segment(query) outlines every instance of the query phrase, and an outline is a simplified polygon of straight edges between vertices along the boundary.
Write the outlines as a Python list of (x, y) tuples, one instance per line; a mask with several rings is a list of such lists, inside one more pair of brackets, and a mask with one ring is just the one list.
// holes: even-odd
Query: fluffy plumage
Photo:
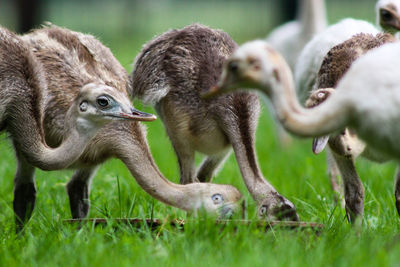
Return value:
[(387, 43), (396, 41), (393, 35), (381, 33), (375, 35), (364, 33), (359, 33), (347, 40), (329, 50), (322, 63), (318, 73), (317, 84), (317, 88), (335, 88), (337, 84), (345, 73), (356, 59), (373, 49), (381, 46)]
[[(328, 168), (333, 188), (338, 190), (336, 183), (337, 178), (336, 173), (339, 172), (343, 178), (346, 197), (346, 206), (352, 216), (362, 216), (363, 212), (363, 208), (364, 190), (360, 179), (355, 168), (354, 161), (359, 155), (375, 161), (381, 162), (387, 160), (381, 154), (365, 145), (351, 129), (346, 129), (337, 135), (331, 135), (328, 142), (330, 150), (327, 152), (332, 154), (333, 161), (328, 159)], [(370, 34), (357, 34), (350, 39), (334, 47), (329, 51), (322, 64), (318, 75), (317, 88), (323, 88), (312, 92), (310, 98), (306, 101), (306, 106), (317, 106), (327, 99), (330, 95), (335, 93), (332, 89), (336, 87), (342, 77), (349, 69), (355, 60), (373, 49), (381, 46), (384, 44), (397, 41), (391, 34), (384, 34), (380, 33), (375, 36)], [(314, 141), (313, 144), (323, 145), (322, 141)], [(322, 147), (317, 149), (321, 151)]]
[[(9, 133), (18, 154), (34, 166), (47, 170), (62, 169), (74, 162), (82, 153), (85, 146), (101, 127), (113, 120), (120, 119), (133, 119), (132, 112), (133, 108), (126, 93), (124, 94), (90, 78), (76, 86), (75, 95), (65, 102), (65, 120), (61, 127), (64, 132), (63, 141), (55, 148), (50, 148), (45, 141), (44, 130), (42, 126), (45, 110), (48, 105), (51, 91), (49, 87), (54, 86), (53, 82), (60, 88), (65, 88), (62, 80), (52, 73), (46, 72), (45, 66), (32, 51), (28, 43), (24, 39), (1, 27), (0, 32), (0, 52), (1, 56), (0, 69), (1, 97), (0, 126)], [(72, 72), (65, 69), (64, 74), (74, 78), (80, 76), (74, 68)], [(68, 57), (68, 54), (63, 51), (58, 51), (57, 57)], [(48, 54), (45, 56), (49, 59), (52, 55)], [(101, 98), (103, 105), (98, 104)], [(45, 79), (48, 74), (51, 79)]]
[(305, 47), (299, 57), (295, 73), (295, 81), (297, 93), (302, 104), (307, 99), (311, 90), (316, 89), (316, 83), (320, 67), (325, 56), (332, 47), (341, 43), (350, 38), (354, 35), (360, 33), (365, 33), (376, 34), (380, 32), (376, 27), (366, 21), (351, 19), (345, 19), (335, 24), (330, 26), (324, 31), (314, 37)]
[[(213, 94), (227, 92), (244, 87), (257, 88), (266, 94), (272, 102), (278, 118), (284, 127), (289, 131), (300, 136), (319, 136), (342, 130), (347, 126), (351, 129), (373, 150), (377, 151), (388, 158), (400, 161), (400, 145), (397, 139), (400, 134), (400, 112), (398, 108), (400, 101), (400, 71), (397, 67), (400, 63), (400, 43), (396, 42), (383, 45), (369, 52), (355, 61), (339, 82), (336, 91), (324, 102), (320, 105), (311, 109), (306, 109), (301, 106), (296, 96), (291, 75), (290, 69), (282, 57), (267, 44), (258, 40), (244, 44), (228, 60), (218, 87), (213, 90)], [(363, 202), (363, 192), (345, 189), (346, 203), (353, 203), (357, 209)], [(400, 215), (400, 176), (398, 173), (395, 188), (396, 206)], [(353, 207), (349, 206), (347, 210), (350, 217), (354, 218), (358, 210)], [(234, 72), (228, 67), (234, 63), (237, 67)], [(362, 186), (354, 184), (360, 181), (354, 180), (352, 186), (362, 188)], [(253, 58), (252, 62), (248, 61), (249, 57)], [(340, 164), (346, 164), (343, 160)]]
[[(158, 36), (146, 44), (137, 57), (132, 74), (133, 95), (154, 105), (166, 128), (167, 133), (177, 154), (181, 175), (181, 183), (191, 183), (197, 180), (207, 182), (211, 180), (215, 172), (233, 148), (245, 183), (252, 196), (259, 205), (259, 215), (284, 219), (296, 219), (297, 215), (293, 204), (284, 198), (266, 181), (261, 172), (258, 164), (254, 145), (255, 133), (260, 108), (257, 95), (253, 93), (238, 93), (226, 95), (209, 101), (201, 99), (200, 95), (216, 84), (222, 70), (223, 63), (233, 52), (237, 47), (236, 43), (224, 32), (201, 25), (195, 24), (179, 30), (172, 30)], [(195, 168), (195, 152), (199, 152), (207, 156), (197, 172)]]
[[(202, 208), (209, 212), (217, 213), (224, 215), (232, 213), (241, 197), (240, 191), (229, 185), (203, 184), (177, 185), (168, 181), (159, 171), (153, 159), (148, 146), (144, 127), (136, 121), (132, 122), (114, 122), (107, 125), (91, 140), (79, 158), (68, 167), (77, 169), (67, 186), (72, 216), (76, 218), (86, 217), (89, 211), (89, 195), (90, 183), (95, 174), (99, 164), (110, 158), (115, 157), (122, 160), (126, 165), (140, 186), (152, 196), (167, 204), (192, 212)], [(44, 104), (42, 123), (46, 142), (52, 146), (58, 146), (65, 137), (64, 126), (69, 103), (77, 96), (82, 86), (87, 83), (98, 83), (111, 87), (127, 97), (131, 85), (126, 71), (114, 57), (109, 49), (92, 36), (52, 26), (36, 30), (22, 37), (23, 41), (28, 45), (29, 51), (41, 65), (44, 73), (43, 79), (48, 85), (48, 90)], [(14, 209), (19, 218), (18, 223), (29, 218), (36, 199), (34, 167), (22, 157), (18, 157), (18, 169), (15, 179), (14, 202)], [(214, 195), (218, 195), (223, 200), (215, 201)]]

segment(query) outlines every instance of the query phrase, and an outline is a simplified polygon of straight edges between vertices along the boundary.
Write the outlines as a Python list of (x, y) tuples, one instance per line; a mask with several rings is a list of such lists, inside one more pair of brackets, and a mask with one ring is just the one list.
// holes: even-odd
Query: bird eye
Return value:
[(213, 194), (211, 198), (214, 204), (219, 204), (223, 202), (224, 200), (223, 196), (220, 194)]
[(388, 11), (384, 9), (381, 9), (380, 11), (380, 15), (383, 21), (387, 22), (392, 20), (393, 18), (392, 14)]
[(79, 108), (80, 106), (80, 111), (83, 112), (85, 112), (87, 110), (88, 104), (86, 101), (82, 101), (84, 102), (81, 102)]
[(266, 205), (262, 205), (259, 209), (259, 214), (261, 215), (265, 215), (267, 212), (267, 206)]
[(238, 68), (238, 63), (234, 61), (232, 61), (228, 64), (228, 68), (230, 72), (235, 72), (233, 73), (237, 72)]
[(110, 102), (108, 98), (105, 96), (101, 96), (97, 98), (97, 103), (100, 107), (104, 107), (103, 108), (108, 106), (110, 103), (108, 102)]

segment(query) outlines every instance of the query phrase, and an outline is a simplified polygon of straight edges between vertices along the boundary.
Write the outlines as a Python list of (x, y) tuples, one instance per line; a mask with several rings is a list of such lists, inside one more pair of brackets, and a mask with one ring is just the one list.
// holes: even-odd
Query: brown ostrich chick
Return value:
[[(197, 24), (193, 24), (182, 29), (168, 31), (148, 42), (136, 58), (132, 76), (133, 96), (139, 98), (147, 104), (153, 105), (162, 120), (177, 155), (180, 169), (180, 183), (187, 184), (198, 181), (203, 182), (210, 182), (218, 168), (225, 160), (233, 148), (243, 179), (250, 193), (258, 205), (258, 216), (278, 219), (297, 220), (298, 218), (294, 205), (278, 193), (270, 183), (263, 177), (258, 164), (255, 148), (255, 135), (259, 114), (260, 107), (258, 98), (255, 93), (243, 92), (234, 93), (207, 100), (201, 98), (201, 94), (207, 92), (219, 79), (224, 61), (230, 56), (237, 47), (236, 43), (225, 32)], [(205, 159), (197, 171), (195, 167), (195, 152), (205, 154)], [(235, 66), (231, 66), (234, 72)]]
[[(313, 149), (314, 153), (320, 153), (328, 142), (329, 147), (328, 154), (328, 170), (331, 181), (332, 188), (341, 195), (341, 189), (337, 179), (339, 174), (343, 180), (345, 199), (345, 204), (348, 218), (352, 221), (363, 214), (364, 200), (364, 188), (355, 168), (354, 161), (360, 155), (371, 160), (379, 162), (387, 160), (387, 158), (364, 144), (351, 129), (347, 128), (340, 133), (313, 139)], [(354, 61), (371, 50), (387, 43), (395, 42), (397, 40), (390, 34), (380, 33), (376, 35), (360, 33), (354, 36), (350, 39), (332, 48), (328, 53), (324, 59), (318, 74), (317, 83), (317, 90), (313, 91), (306, 103), (306, 107), (315, 107), (323, 102), (335, 93), (335, 88), (342, 77), (349, 69)]]
[[(36, 87), (32, 85), (40, 93), (45, 93), (38, 104), (41, 115), (41, 120), (27, 119), (18, 122), (19, 127), (27, 127), (32, 120), (38, 125), (27, 132), (42, 129), (45, 143), (52, 148), (62, 146), (68, 135), (65, 125), (68, 121), (68, 112), (72, 103), (76, 100), (83, 88), (98, 88), (95, 92), (103, 90), (115, 99), (124, 98), (131, 108), (127, 90), (131, 85), (126, 71), (113, 56), (110, 50), (93, 36), (54, 26), (36, 30), (17, 39), (24, 46), (24, 50), (35, 65), (23, 65), (32, 69), (46, 86)], [(144, 127), (137, 121), (115, 121), (106, 125), (87, 143), (76, 143), (84, 151), (71, 162), (64, 162), (66, 168), (77, 169), (67, 187), (72, 215), (73, 219), (86, 217), (89, 211), (89, 195), (90, 183), (100, 164), (112, 157), (120, 159), (124, 162), (140, 186), (152, 196), (165, 203), (194, 213), (200, 208), (210, 212), (216, 212), (223, 215), (232, 213), (241, 197), (240, 193), (234, 186), (207, 184), (178, 185), (170, 182), (161, 174), (154, 162), (147, 143)], [(23, 226), (23, 222), (29, 219), (35, 204), (36, 195), (35, 180), (35, 166), (27, 153), (19, 153), (20, 142), (17, 147), (18, 167), (14, 182), (14, 208), (19, 229)], [(130, 115), (139, 120), (154, 120), (155, 116), (129, 109)], [(31, 96), (29, 88), (21, 93), (31, 102), (37, 99)], [(108, 101), (102, 97), (97, 104), (104, 109)], [(92, 110), (91, 103), (78, 106), (84, 110)], [(89, 119), (99, 122), (98, 115), (94, 114)], [(36, 76), (31, 75), (27, 80), (30, 84)], [(8, 129), (10, 120), (1, 126)], [(109, 116), (117, 116), (117, 113), (108, 113)], [(9, 115), (12, 119), (17, 114), (13, 113)], [(22, 136), (22, 130), (15, 133)], [(27, 110), (33, 114), (35, 110)], [(90, 130), (87, 126), (84, 130)]]

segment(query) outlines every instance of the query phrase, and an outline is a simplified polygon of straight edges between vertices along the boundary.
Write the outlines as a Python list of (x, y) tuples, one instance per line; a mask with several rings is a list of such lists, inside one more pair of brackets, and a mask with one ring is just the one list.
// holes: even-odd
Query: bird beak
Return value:
[(324, 136), (322, 137), (314, 138), (312, 144), (312, 150), (314, 154), (318, 154), (323, 151), (327, 144), (329, 139), (329, 136)]
[(216, 85), (217, 86), (212, 86), (209, 90), (208, 92), (202, 94), (201, 97), (203, 99), (209, 99), (217, 96), (221, 94), (221, 89), (220, 87)]
[(119, 113), (119, 117), (123, 119), (133, 120), (140, 121), (153, 121), (157, 119), (157, 118), (155, 115), (148, 113), (143, 112), (138, 110), (134, 108), (130, 108), (130, 112), (129, 113), (121, 112)]
[(236, 203), (230, 203), (222, 206), (219, 210), (219, 218), (222, 219), (228, 219), (232, 218), (232, 217), (235, 213), (237, 211), (238, 207)]

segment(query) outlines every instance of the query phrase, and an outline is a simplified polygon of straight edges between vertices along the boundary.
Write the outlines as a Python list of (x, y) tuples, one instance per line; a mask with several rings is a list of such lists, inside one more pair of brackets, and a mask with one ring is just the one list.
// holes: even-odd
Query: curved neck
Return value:
[[(240, 128), (239, 131), (235, 131), (235, 127), (231, 127), (234, 129), (231, 132), (227, 131), (233, 147), (238, 165), (244, 181), (250, 193), (253, 198), (257, 203), (261, 203), (266, 198), (270, 198), (276, 193), (276, 189), (264, 178), (259, 167), (256, 153), (253, 138), (244, 138), (249, 136), (243, 136), (240, 131)], [(244, 131), (248, 131), (247, 129)]]
[(299, 136), (308, 137), (320, 136), (328, 134), (344, 128), (349, 123), (350, 106), (345, 98), (341, 98), (340, 94), (335, 94), (328, 98), (323, 104), (311, 109), (306, 109), (301, 106), (295, 92), (292, 75), (289, 68), (286, 64), (282, 64), (279, 74), (281, 81), (273, 80), (268, 85), (259, 88), (268, 95), (275, 109), (277, 118), (288, 131)]
[(301, 22), (303, 34), (307, 36), (308, 38), (312, 38), (315, 34), (320, 32), (327, 27), (327, 18), (326, 13), (325, 4), (324, 0), (300, 0), (300, 4), (298, 17)]
[[(151, 196), (169, 205), (188, 211), (193, 210), (194, 203), (188, 202), (187, 199), (191, 199), (191, 194), (190, 190), (186, 190), (190, 186), (176, 184), (171, 182), (164, 177), (159, 170), (151, 154), (145, 137), (140, 130), (134, 134), (127, 135), (123, 137), (123, 144), (121, 144), (116, 147), (117, 153), (117, 157), (121, 159), (128, 168), (133, 176), (141, 187)], [(120, 140), (115, 143), (120, 143)]]
[(91, 131), (82, 135), (75, 129), (70, 129), (67, 133), (67, 137), (62, 141), (61, 145), (56, 148), (49, 148), (46, 144), (40, 143), (40, 149), (41, 153), (37, 153), (35, 161), (37, 163), (34, 165), (44, 170), (54, 170), (65, 169), (76, 161), (84, 151), (87, 145), (90, 141), (97, 131)]
[[(18, 106), (25, 106), (24, 110), (15, 110), (13, 119), (8, 122), (8, 129), (11, 134), (16, 147), (24, 156), (30, 164), (43, 170), (56, 170), (66, 168), (79, 158), (84, 151), (86, 146), (90, 140), (96, 133), (98, 129), (94, 127), (81, 135), (76, 126), (77, 114), (75, 113), (76, 107), (75, 103), (71, 106), (66, 116), (66, 129), (65, 138), (59, 147), (55, 148), (50, 148), (45, 142), (42, 128), (39, 121), (31, 108), (29, 108), (29, 95), (24, 99), (18, 99)], [(28, 101), (27, 104), (23, 102)]]

